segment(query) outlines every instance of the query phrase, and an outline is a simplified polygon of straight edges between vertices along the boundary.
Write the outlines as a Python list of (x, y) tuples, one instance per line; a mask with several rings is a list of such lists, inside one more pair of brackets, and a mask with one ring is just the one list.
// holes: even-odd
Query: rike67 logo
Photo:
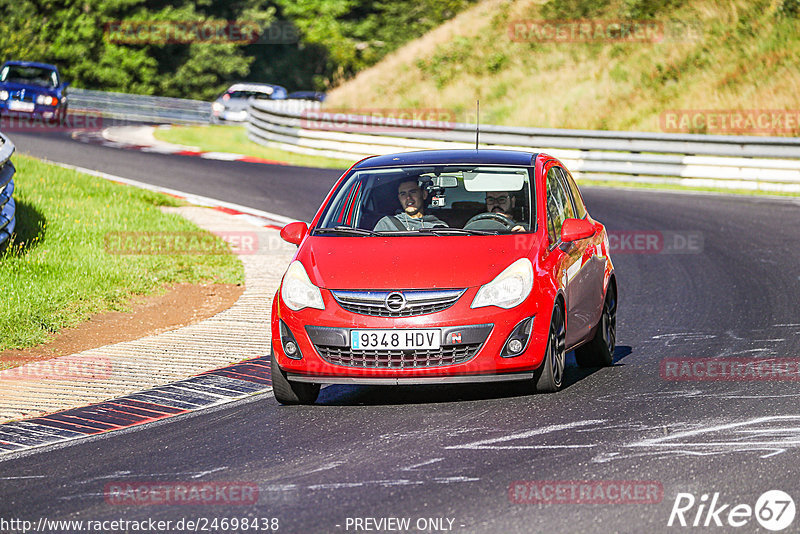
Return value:
[(753, 506), (743, 503), (736, 504), (725, 502), (718, 491), (712, 494), (703, 494), (699, 499), (690, 493), (677, 493), (667, 525), (682, 527), (729, 527), (738, 528), (750, 524), (753, 518), (764, 528), (771, 531), (782, 531), (791, 525), (795, 517), (796, 510), (794, 501), (791, 496), (781, 490), (771, 490), (760, 495)]

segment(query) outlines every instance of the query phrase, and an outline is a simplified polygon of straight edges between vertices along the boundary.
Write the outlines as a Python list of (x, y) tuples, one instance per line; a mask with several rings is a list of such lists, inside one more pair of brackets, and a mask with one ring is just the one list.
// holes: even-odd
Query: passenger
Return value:
[(398, 186), (398, 199), (403, 210), (399, 215), (386, 216), (379, 220), (374, 229), (376, 231), (412, 231), (422, 228), (447, 227), (446, 223), (432, 215), (425, 215), (425, 202), (429, 194), (419, 186), (416, 179), (401, 182)]
[[(493, 213), (497, 213), (506, 217), (513, 222), (517, 222), (513, 216), (516, 200), (515, 196), (509, 192), (504, 191), (498, 192), (487, 192), (485, 200), (487, 212)], [(524, 222), (520, 222), (512, 228), (512, 232), (518, 232), (527, 231), (527, 226)]]

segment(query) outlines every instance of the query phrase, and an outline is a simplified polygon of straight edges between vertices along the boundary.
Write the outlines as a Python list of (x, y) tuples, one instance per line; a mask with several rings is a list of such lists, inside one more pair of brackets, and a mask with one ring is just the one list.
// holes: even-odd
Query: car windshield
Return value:
[(56, 72), (52, 70), (39, 67), (12, 65), (5, 65), (0, 73), (0, 82), (9, 82), (42, 86), (47, 87), (55, 87), (58, 85)]
[(532, 221), (536, 220), (529, 170), (524, 167), (469, 165), (443, 165), (439, 166), (415, 166), (354, 170), (343, 180), (326, 206), (319, 223), (313, 230), (314, 235), (347, 235), (369, 236), (393, 234), (398, 235), (479, 235), (532, 231)]
[(225, 94), (223, 98), (227, 100), (228, 99), (247, 99), (251, 97), (261, 99), (267, 99), (271, 98), (271, 93), (267, 93), (266, 91), (238, 91), (230, 91)]

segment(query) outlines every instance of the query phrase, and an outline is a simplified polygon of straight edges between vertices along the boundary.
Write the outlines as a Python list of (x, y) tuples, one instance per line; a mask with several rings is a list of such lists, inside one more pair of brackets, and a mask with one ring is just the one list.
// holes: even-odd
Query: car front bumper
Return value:
[[(296, 312), (288, 309), (277, 294), (273, 302), (272, 327), (272, 354), (289, 379), (297, 382), (395, 385), (408, 384), (475, 382), (529, 379), (543, 361), (548, 333), (552, 304), (540, 308), (533, 294), (517, 307), (507, 310), (495, 307), (469, 308), (478, 288), (471, 288), (452, 306), (442, 311), (410, 317), (383, 317), (357, 314), (341, 308), (328, 291), (323, 290), (324, 310), (306, 308)], [(417, 330), (438, 330), (441, 334), (440, 350), (391, 350), (359, 351), (350, 348), (350, 333), (352, 329)], [(503, 354), (509, 339), (526, 320), (530, 323), (523, 350), (513, 355)], [(296, 343), (297, 351), (290, 358), (283, 348), (288, 339)]]

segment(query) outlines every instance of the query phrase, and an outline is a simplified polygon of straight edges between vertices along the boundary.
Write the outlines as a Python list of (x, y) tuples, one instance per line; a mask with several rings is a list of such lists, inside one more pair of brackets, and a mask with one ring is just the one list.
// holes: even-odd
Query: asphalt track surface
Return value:
[[(585, 188), (589, 211), (612, 231), (672, 231), (702, 237), (702, 246), (685, 253), (618, 253), (614, 258), (619, 284), (618, 346), (615, 366), (598, 370), (567, 369), (567, 388), (554, 395), (529, 395), (525, 383), (435, 387), (326, 387), (314, 407), (282, 407), (270, 396), (260, 396), (218, 409), (0, 461), (0, 518), (99, 520), (128, 519), (279, 518), (281, 532), (356, 532), (354, 518), (411, 518), (409, 532), (672, 532), (676, 531), (767, 532), (753, 516), (737, 529), (727, 524), (729, 511), (737, 504), (753, 506), (766, 490), (783, 490), (800, 506), (800, 414), (798, 382), (776, 380), (678, 381), (662, 378), (661, 365), (665, 358), (731, 358), (796, 361), (800, 352), (799, 286), (800, 282), (800, 204), (794, 201)], [(62, 138), (11, 137), (21, 151), (296, 217), (308, 219), (338, 173), (145, 154), (81, 145)], [(259, 485), (257, 505), (121, 506), (103, 500), (105, 483), (126, 482), (244, 481)], [(659, 503), (514, 503), (515, 481), (651, 481), (664, 490)], [(721, 528), (703, 511), (697, 528), (667, 527), (677, 494), (690, 492), (698, 501), (684, 516), (691, 526), (703, 495), (719, 494)], [(439, 530), (416, 521), (422, 518), (446, 518)], [(800, 531), (800, 516), (783, 531)]]

